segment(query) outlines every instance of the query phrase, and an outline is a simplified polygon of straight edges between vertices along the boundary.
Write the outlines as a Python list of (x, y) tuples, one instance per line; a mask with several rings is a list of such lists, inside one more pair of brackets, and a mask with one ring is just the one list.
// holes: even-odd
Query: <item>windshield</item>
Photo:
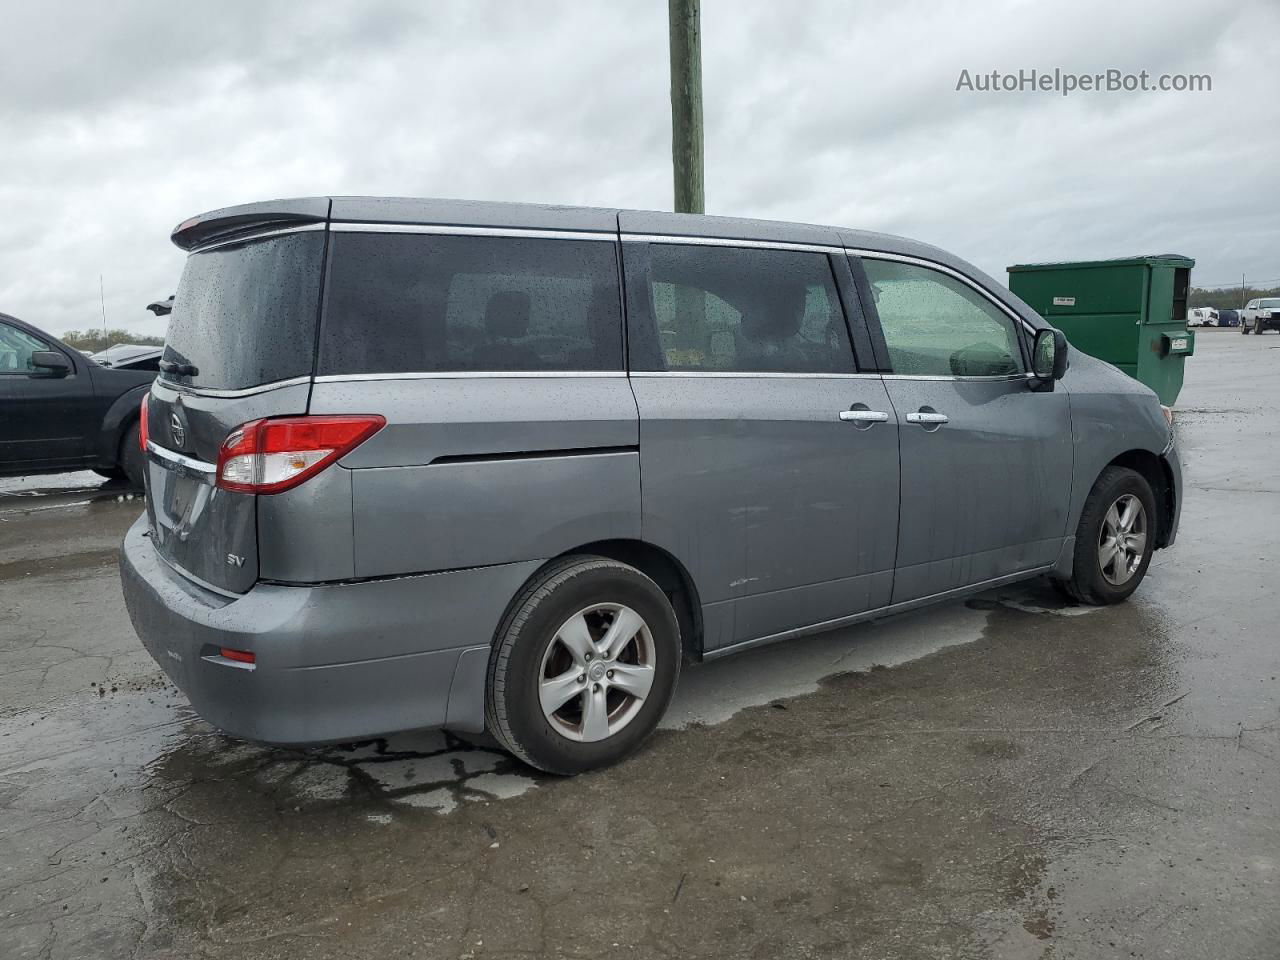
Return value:
[(162, 378), (198, 387), (240, 389), (311, 374), (324, 240), (324, 232), (310, 231), (220, 247), (189, 256), (177, 291), (167, 333), (163, 360), (195, 367), (195, 373), (163, 373)]
[(1272, 309), (1280, 307), (1280, 298), (1273, 298), (1269, 299), (1265, 299), (1260, 302), (1259, 307), (1265, 309)]

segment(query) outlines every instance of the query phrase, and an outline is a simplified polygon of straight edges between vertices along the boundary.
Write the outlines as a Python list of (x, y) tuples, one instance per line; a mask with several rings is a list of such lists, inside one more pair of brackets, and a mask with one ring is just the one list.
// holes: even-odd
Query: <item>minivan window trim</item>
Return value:
[(617, 232), (577, 231), (553, 230), (533, 228), (472, 226), (432, 224), (415, 224), (352, 222), (332, 222), (329, 227), (335, 232), (356, 233), (382, 233), (475, 236), (598, 241), (617, 242), (618, 236)]
[(175, 382), (162, 377), (156, 377), (156, 385), (180, 393), (213, 398), (237, 398), (250, 396), (296, 385), (310, 384), (313, 378), (309, 375), (300, 376), (274, 381), (246, 388), (233, 389), (200, 387)]
[(781, 372), (759, 371), (694, 371), (632, 371), (629, 376), (636, 378), (712, 378), (739, 379), (744, 378), (761, 379), (880, 379), (882, 374), (867, 372)]
[(845, 248), (838, 246), (783, 241), (694, 236), (623, 233), (619, 235), (622, 242), (662, 244), (716, 246), (758, 249), (770, 249), (840, 255), (846, 253)]
[(603, 371), (545, 371), (440, 371), (334, 374), (317, 375), (312, 379), (317, 383), (327, 383), (437, 379), (517, 379), (540, 378), (625, 378), (627, 374), (625, 370)]
[(1004, 375), (932, 375), (898, 374), (886, 373), (881, 375), (883, 379), (890, 380), (925, 381), (981, 381), (985, 382), (1004, 381), (1019, 381), (1032, 379), (1027, 372)]

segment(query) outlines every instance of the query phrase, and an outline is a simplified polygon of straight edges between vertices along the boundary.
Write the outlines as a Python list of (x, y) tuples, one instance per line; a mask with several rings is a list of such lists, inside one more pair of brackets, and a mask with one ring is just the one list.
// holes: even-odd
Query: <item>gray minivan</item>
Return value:
[(172, 312), (160, 374), (143, 406), (148, 508), (123, 541), (122, 576), (129, 613), (145, 646), (206, 719), (237, 737), (288, 744), (346, 741), (425, 726), (489, 732), (514, 754), (540, 769), (571, 774), (614, 761), (639, 746), (669, 704), (683, 659), (708, 659), (1045, 574), (1082, 603), (1119, 603), (1143, 580), (1154, 549), (1173, 543), (1182, 481), (1169, 415), (1147, 387), (1076, 351), (1023, 302), (974, 267), (936, 248), (896, 237), (829, 227), (635, 211), (430, 200), (333, 197), (270, 202), (224, 209), (183, 222), (172, 237), (189, 255)]

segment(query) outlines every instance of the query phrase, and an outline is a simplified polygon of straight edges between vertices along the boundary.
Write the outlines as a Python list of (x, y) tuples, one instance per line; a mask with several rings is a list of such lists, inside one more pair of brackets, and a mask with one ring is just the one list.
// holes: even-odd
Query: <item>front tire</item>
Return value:
[(1157, 516), (1154, 496), (1147, 480), (1134, 470), (1110, 465), (1102, 472), (1086, 500), (1077, 529), (1072, 577), (1057, 582), (1069, 596), (1082, 603), (1099, 606), (1120, 603), (1134, 592), (1145, 577), (1155, 546)]
[(578, 555), (551, 564), (521, 590), (501, 622), (491, 654), (486, 689), (486, 727), (502, 746), (529, 765), (550, 773), (569, 775), (613, 764), (635, 751), (654, 729), (674, 694), (680, 666), (681, 642), (677, 618), (664, 592), (649, 578), (631, 566), (607, 558)]

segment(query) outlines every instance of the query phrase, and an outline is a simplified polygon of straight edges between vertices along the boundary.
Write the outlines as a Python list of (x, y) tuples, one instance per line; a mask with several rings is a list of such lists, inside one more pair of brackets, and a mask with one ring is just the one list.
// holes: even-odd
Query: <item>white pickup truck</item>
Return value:
[(1280, 298), (1262, 298), (1249, 301), (1246, 306), (1241, 312), (1241, 332), (1246, 335), (1252, 332), (1259, 334), (1269, 329), (1280, 331)]

